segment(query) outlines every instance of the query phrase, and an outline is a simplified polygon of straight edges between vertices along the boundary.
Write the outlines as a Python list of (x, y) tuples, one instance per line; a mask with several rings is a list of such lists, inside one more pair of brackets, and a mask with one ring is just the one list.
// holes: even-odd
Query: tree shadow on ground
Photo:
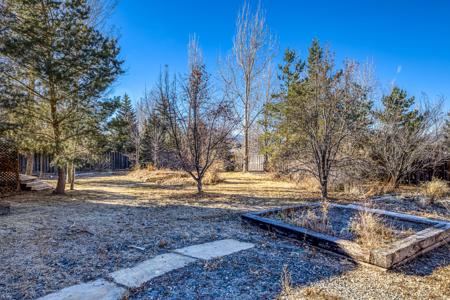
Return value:
[[(341, 274), (353, 266), (342, 267), (335, 258), (311, 249), (307, 245), (279, 238), (270, 233), (241, 223), (240, 212), (233, 209), (174, 204), (159, 205), (156, 201), (136, 202), (134, 196), (101, 190), (70, 191), (64, 196), (56, 196), (46, 192), (32, 193), (9, 199), (12, 206), (11, 215), (0, 218), (0, 261), (1, 291), (6, 298), (33, 299), (68, 286), (102, 277), (120, 268), (131, 267), (142, 261), (177, 248), (229, 238), (254, 243), (256, 248), (210, 262), (199, 261), (193, 265), (166, 275), (167, 285), (159, 285), (160, 279), (155, 279), (155, 284), (148, 287), (152, 292), (164, 288), (163, 295), (172, 285), (179, 295), (192, 296), (185, 287), (196, 289), (201, 298), (208, 298), (213, 287), (224, 286), (216, 289), (218, 298), (226, 298), (229, 289), (236, 297), (247, 292), (243, 288), (251, 283), (258, 286), (258, 298), (273, 297), (280, 291), (279, 279), (284, 265), (290, 266), (294, 284), (307, 284)], [(143, 252), (129, 246), (143, 247)]]
[(438, 269), (448, 267), (450, 264), (450, 244), (444, 244), (444, 245), (420, 256), (407, 263), (406, 264), (393, 269), (392, 272), (396, 272), (401, 273), (406, 275), (417, 276), (427, 276), (432, 274)]
[[(31, 193), (8, 199), (12, 206), (11, 216), (0, 217), (0, 259), (2, 263), (0, 267), (0, 287), (6, 298), (32, 299), (71, 285), (105, 276), (119, 268), (130, 267), (142, 261), (177, 248), (228, 238), (254, 243), (256, 248), (208, 262), (199, 261), (192, 265), (154, 279), (131, 299), (159, 298), (170, 299), (220, 298), (263, 299), (274, 298), (281, 290), (280, 279), (283, 267), (287, 264), (294, 286), (305, 286), (343, 274), (355, 268), (348, 260), (313, 247), (301, 242), (284, 238), (250, 225), (241, 224), (240, 216), (242, 212), (315, 200), (315, 198), (298, 200), (282, 197), (259, 197), (236, 194), (208, 193), (197, 197), (191, 192), (168, 195), (161, 204), (157, 199), (140, 199), (136, 196), (120, 192), (112, 192), (99, 189), (68, 192), (66, 196), (53, 195), (49, 192)], [(450, 253), (441, 247), (395, 271), (410, 275), (429, 275), (437, 268), (448, 265)], [(98, 182), (99, 186), (115, 185), (128, 188), (127, 184), (134, 181), (114, 180), (110, 183)], [(144, 247), (143, 252), (129, 246)]]

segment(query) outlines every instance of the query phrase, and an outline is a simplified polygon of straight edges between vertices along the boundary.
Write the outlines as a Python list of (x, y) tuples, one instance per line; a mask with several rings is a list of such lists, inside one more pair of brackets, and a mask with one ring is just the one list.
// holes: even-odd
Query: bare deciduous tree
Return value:
[(441, 105), (431, 105), (427, 100), (422, 107), (414, 108), (415, 98), (410, 96), (408, 99), (406, 92), (394, 86), (390, 95), (382, 97), (383, 109), (375, 112), (376, 126), (369, 140), (370, 156), (379, 177), (388, 179), (389, 184), (396, 187), (409, 175), (416, 172), (434, 168), (446, 158), (446, 153), (443, 148), (443, 135), (441, 131), (443, 127)]
[(267, 74), (267, 69), (274, 56), (275, 41), (267, 26), (264, 14), (259, 5), (253, 13), (248, 3), (245, 3), (237, 18), (236, 25), (236, 33), (234, 37), (232, 51), (226, 62), (226, 66), (222, 67), (221, 73), (225, 86), (225, 94), (233, 100), (236, 111), (241, 121), (241, 127), (244, 137), (244, 148), (243, 171), (248, 172), (249, 157), (250, 131), (253, 124), (263, 110), (263, 102), (262, 100), (265, 88), (261, 86)]
[(203, 177), (211, 166), (219, 157), (227, 139), (234, 127), (234, 123), (230, 107), (226, 101), (216, 99), (212, 94), (209, 79), (196, 38), (195, 37), (190, 40), (189, 47), (189, 72), (183, 87), (183, 92), (181, 96), (170, 101), (169, 112), (169, 130), (172, 137), (181, 167), (196, 181), (198, 193), (202, 193), (203, 188), (202, 183)]

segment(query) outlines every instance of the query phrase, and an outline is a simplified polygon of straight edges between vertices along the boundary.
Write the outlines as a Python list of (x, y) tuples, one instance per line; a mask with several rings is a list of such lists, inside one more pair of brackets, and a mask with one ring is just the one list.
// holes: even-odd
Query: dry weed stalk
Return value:
[(395, 234), (394, 230), (390, 227), (384, 224), (380, 218), (374, 214), (366, 211), (361, 211), (355, 219), (351, 222), (350, 227), (350, 231), (356, 235), (356, 242), (365, 248), (372, 249), (379, 248), (395, 240)]
[(299, 216), (293, 211), (286, 213), (282, 213), (280, 217), (285, 220), (298, 226), (301, 227), (307, 228), (314, 231), (328, 234), (333, 235), (334, 233), (331, 227), (328, 216), (330, 204), (326, 201), (324, 201), (320, 208), (320, 214), (313, 211), (315, 210), (309, 209), (303, 213)]
[(293, 299), (293, 290), (291, 282), (291, 276), (287, 266), (285, 265), (284, 264), (281, 279), (281, 291), (278, 297), (276, 297), (280, 300), (288, 300)]

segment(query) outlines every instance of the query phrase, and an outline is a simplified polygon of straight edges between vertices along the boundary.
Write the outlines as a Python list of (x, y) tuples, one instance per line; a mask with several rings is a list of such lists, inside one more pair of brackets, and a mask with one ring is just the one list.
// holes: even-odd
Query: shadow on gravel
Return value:
[(425, 254), (420, 256), (409, 262), (404, 265), (392, 270), (394, 272), (402, 273), (406, 275), (419, 276), (426, 276), (430, 275), (435, 271), (440, 268), (444, 268), (450, 265), (450, 244), (446, 244)]
[[(133, 266), (142, 261), (177, 248), (223, 239), (233, 239), (254, 243), (255, 248), (210, 261), (198, 261), (191, 265), (156, 278), (132, 295), (130, 299), (272, 299), (280, 293), (283, 267), (287, 266), (294, 286), (307, 286), (316, 282), (339, 276), (355, 268), (354, 264), (345, 259), (312, 247), (304, 243), (276, 236), (269, 232), (241, 223), (240, 215), (242, 211), (299, 203), (300, 200), (272, 197), (255, 197), (217, 193), (189, 197), (189, 193), (169, 196), (162, 203), (151, 199), (143, 203), (137, 196), (98, 189), (69, 192), (66, 196), (54, 196), (49, 193), (31, 193), (9, 198), (12, 208), (11, 216), (0, 217), (0, 290), (4, 299), (33, 299), (71, 285), (105, 276), (109, 273), (121, 268)], [(449, 247), (443, 246), (395, 271), (410, 275), (426, 276), (436, 269), (449, 263)], [(94, 181), (100, 186), (132, 187), (136, 182), (124, 180)], [(145, 250), (141, 251), (130, 246), (137, 246)]]
[[(307, 285), (316, 281), (339, 275), (355, 266), (346, 261), (324, 253), (301, 243), (279, 238), (270, 233), (241, 223), (240, 211), (231, 206), (227, 208), (212, 208), (190, 205), (185, 201), (161, 204), (151, 201), (146, 204), (135, 202), (135, 196), (101, 190), (69, 191), (66, 196), (56, 196), (49, 193), (32, 193), (9, 198), (12, 208), (11, 215), (0, 218), (0, 273), (1, 299), (34, 299), (68, 286), (102, 277), (121, 268), (133, 266), (142, 261), (177, 248), (223, 239), (233, 239), (254, 243), (255, 248), (212, 261), (199, 261), (185, 268), (174, 271), (154, 280), (145, 288), (135, 295), (136, 299), (270, 299), (279, 294), (281, 288), (280, 279), (283, 267), (287, 265), (292, 277), (292, 285)], [(142, 251), (130, 246), (138, 246)]]

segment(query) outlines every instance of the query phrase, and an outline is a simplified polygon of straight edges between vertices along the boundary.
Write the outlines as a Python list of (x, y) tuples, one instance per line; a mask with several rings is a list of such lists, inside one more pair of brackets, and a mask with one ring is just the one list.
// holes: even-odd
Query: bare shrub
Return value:
[(450, 191), (450, 190), (446, 182), (442, 180), (434, 178), (432, 181), (422, 184), (421, 189), (421, 194), (427, 197), (433, 202), (438, 199), (445, 197)]
[(372, 249), (379, 248), (395, 240), (395, 234), (394, 230), (390, 227), (384, 224), (380, 218), (372, 213), (364, 211), (361, 211), (354, 220), (350, 223), (350, 231), (356, 235), (356, 242), (365, 248)]

